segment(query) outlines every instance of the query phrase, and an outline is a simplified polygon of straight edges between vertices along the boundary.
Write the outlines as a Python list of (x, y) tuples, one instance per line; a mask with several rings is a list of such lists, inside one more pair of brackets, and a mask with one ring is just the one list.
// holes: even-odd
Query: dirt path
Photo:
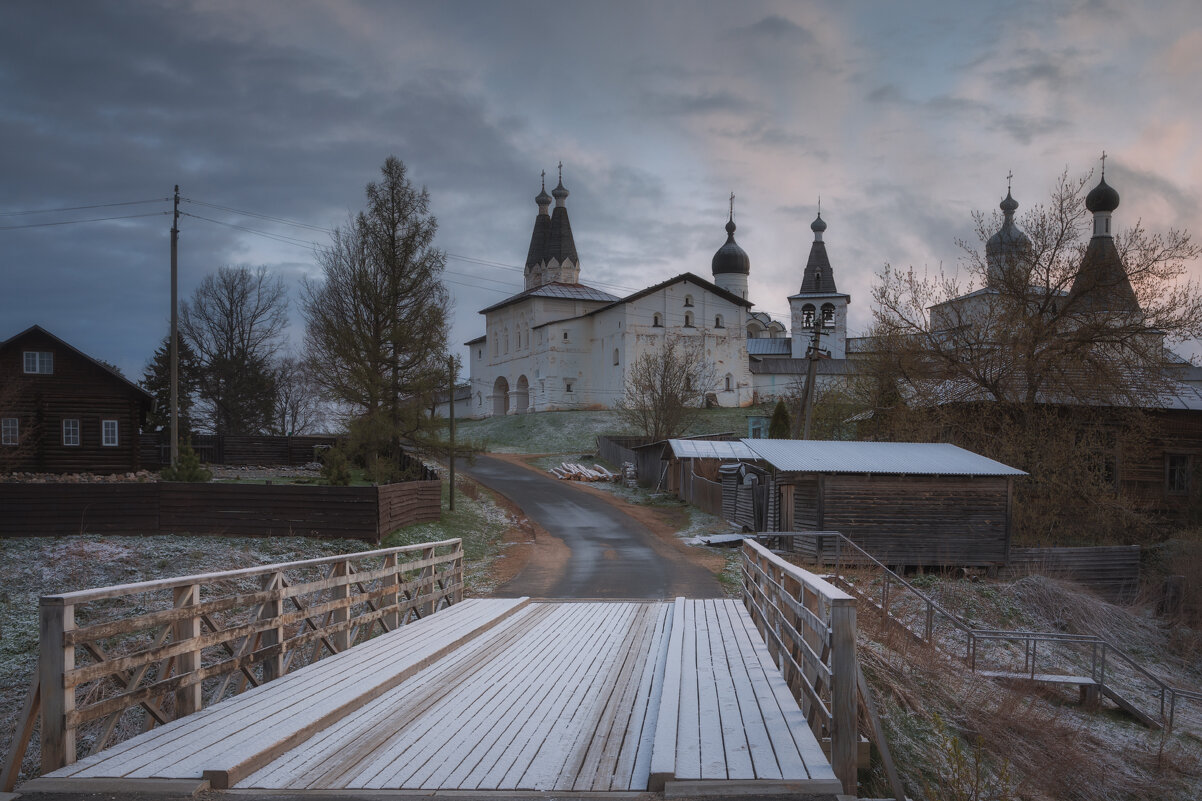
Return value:
[(595, 488), (553, 480), (526, 462), (527, 457), (498, 454), (478, 457), (475, 464), (461, 469), (464, 473), (508, 499), (529, 521), (530, 536), (526, 542), (510, 546), (498, 570), (501, 581), (494, 594), (500, 596), (529, 595), (536, 597), (581, 598), (621, 598), (720, 597), (724, 594), (715, 576), (725, 564), (721, 557), (684, 545), (674, 536), (685, 520), (684, 510), (658, 510), (633, 505)]

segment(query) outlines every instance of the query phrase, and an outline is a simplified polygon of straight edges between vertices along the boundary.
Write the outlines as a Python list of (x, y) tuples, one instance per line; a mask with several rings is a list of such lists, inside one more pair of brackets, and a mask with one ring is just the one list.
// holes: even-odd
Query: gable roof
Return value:
[(760, 439), (742, 439), (742, 443), (758, 457), (780, 471), (801, 472), (879, 474), (989, 476), (1024, 476), (1025, 472), (951, 444)]
[(153, 394), (107, 365), (86, 354), (40, 326), (36, 324), (0, 343), (0, 352), (32, 333), (39, 333), (49, 338), (70, 352), (95, 366), (141, 395), (149, 402), (153, 402), (154, 398)]
[(750, 308), (752, 303), (692, 273), (686, 272), (622, 298), (608, 305), (592, 311), (587, 314), (596, 314), (618, 305), (631, 302), (654, 293), (674, 284), (683, 282), (692, 283), (707, 291), (711, 292), (721, 298), (735, 304)]
[(522, 291), (480, 311), (481, 315), (529, 298), (538, 297), (575, 300), (608, 303), (619, 300), (616, 296), (595, 288), (579, 283), (571, 284), (552, 282)]

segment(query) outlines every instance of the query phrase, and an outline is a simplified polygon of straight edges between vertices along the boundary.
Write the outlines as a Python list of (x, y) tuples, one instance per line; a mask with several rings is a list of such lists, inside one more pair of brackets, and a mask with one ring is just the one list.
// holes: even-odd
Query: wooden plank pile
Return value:
[(591, 469), (580, 464), (563, 462), (560, 466), (550, 468), (551, 473), (561, 480), (584, 481), (592, 482), (605, 481), (616, 481), (620, 478), (619, 474), (614, 473), (599, 464), (594, 464)]

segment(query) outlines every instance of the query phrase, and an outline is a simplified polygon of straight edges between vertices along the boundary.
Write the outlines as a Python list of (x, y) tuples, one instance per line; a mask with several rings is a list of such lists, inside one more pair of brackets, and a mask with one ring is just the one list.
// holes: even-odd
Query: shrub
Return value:
[(348, 486), (351, 481), (350, 464), (343, 447), (339, 445), (326, 450), (322, 460), (321, 475), (327, 484), (339, 486)]
[(160, 473), (161, 480), (173, 482), (209, 482), (212, 478), (212, 472), (202, 465), (189, 440), (185, 440), (180, 446), (179, 457), (177, 464), (163, 469)]

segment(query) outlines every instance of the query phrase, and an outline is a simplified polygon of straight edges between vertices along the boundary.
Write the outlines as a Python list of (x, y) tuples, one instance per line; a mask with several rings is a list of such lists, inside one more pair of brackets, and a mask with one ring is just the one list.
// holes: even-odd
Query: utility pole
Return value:
[(806, 378), (801, 401), (801, 408), (793, 423), (793, 438), (798, 438), (798, 427), (802, 428), (800, 439), (809, 440), (813, 406), (813, 398), (816, 386), (816, 369), (818, 361), (825, 357), (819, 346), (823, 322), (821, 314), (815, 314), (814, 327), (811, 342), (806, 354), (807, 364)]
[(178, 252), (179, 185), (174, 186), (174, 206), (170, 245), (170, 291), (171, 295), (170, 338), (169, 350), (170, 355), (170, 463), (173, 468), (178, 464), (179, 450), (179, 433), (178, 363), (179, 359), (178, 346), (178, 314), (177, 310), (178, 278)]
[(449, 500), (449, 511), (455, 511), (455, 411), (454, 407), (455, 401), (455, 364), (453, 356), (448, 356), (449, 393), (449, 405), (448, 409), (449, 421), (449, 490), (448, 494)]

